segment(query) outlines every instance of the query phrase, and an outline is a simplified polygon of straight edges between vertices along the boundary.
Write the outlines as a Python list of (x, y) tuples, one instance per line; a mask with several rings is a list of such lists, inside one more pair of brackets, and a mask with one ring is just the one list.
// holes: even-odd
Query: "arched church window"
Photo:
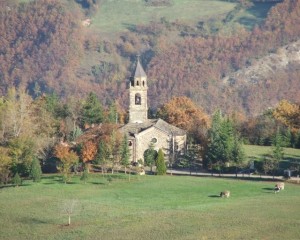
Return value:
[(128, 147), (129, 145), (131, 148), (132, 144), (132, 141), (129, 141), (128, 143)]
[(139, 86), (139, 81), (137, 81), (137, 86)]
[(141, 96), (138, 92), (135, 96), (135, 104), (137, 105), (141, 105)]
[(143, 80), (142, 84), (144, 88), (145, 85), (145, 82)]

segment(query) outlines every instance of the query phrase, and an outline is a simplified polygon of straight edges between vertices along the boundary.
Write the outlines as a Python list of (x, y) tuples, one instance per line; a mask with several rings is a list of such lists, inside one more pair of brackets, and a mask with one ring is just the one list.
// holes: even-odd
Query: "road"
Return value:
[[(167, 174), (172, 175), (189, 175), (203, 177), (213, 177), (232, 178), (236, 178), (236, 174), (222, 174), (220, 175), (216, 173), (213, 174), (205, 172), (192, 172), (185, 170), (172, 170), (168, 169), (167, 172)], [(242, 174), (237, 174), (237, 178), (241, 179), (245, 178), (246, 179), (257, 179), (261, 178), (262, 179), (266, 179), (273, 180), (273, 176), (266, 175)], [(274, 176), (274, 180), (284, 180), (284, 177), (282, 176)], [(291, 177), (290, 180), (295, 181), (299, 181), (300, 183), (300, 179), (296, 177)]]

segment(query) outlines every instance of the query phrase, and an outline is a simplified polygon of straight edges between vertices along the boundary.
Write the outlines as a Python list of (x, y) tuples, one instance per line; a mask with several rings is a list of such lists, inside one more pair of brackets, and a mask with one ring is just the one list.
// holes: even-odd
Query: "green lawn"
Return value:
[[(250, 160), (255, 160), (259, 161), (269, 154), (272, 154), (272, 147), (268, 146), (247, 145), (246, 145), (244, 147), (246, 155), (249, 161)], [(288, 148), (284, 148), (284, 157), (282, 162), (281, 160), (280, 166), (281, 168), (286, 169), (288, 168), (291, 162), (299, 162), (300, 164), (300, 149)]]
[(173, 0), (173, 6), (159, 7), (146, 6), (144, 0), (104, 0), (100, 5), (99, 9), (96, 15), (92, 17), (92, 21), (91, 30), (99, 32), (116, 32), (125, 30), (132, 25), (141, 24), (146, 24), (152, 21), (158, 21), (163, 17), (170, 21), (178, 20), (182, 22), (186, 22), (196, 24), (199, 20), (207, 18), (213, 18), (227, 13), (233, 9), (236, 4), (232, 3), (214, 0)]
[[(25, 185), (21, 187), (10, 187), (0, 188), (0, 239), (273, 239), (297, 239), (300, 235), (300, 216), (300, 185), (287, 184), (286, 189), (278, 194), (273, 193), (274, 182), (247, 181), (212, 178), (168, 176), (133, 176), (131, 183), (126, 179), (113, 181), (109, 184), (98, 174), (92, 177), (86, 185), (82, 184), (78, 177), (74, 179), (72, 184), (62, 184), (56, 175), (45, 176), (41, 183), (35, 184), (30, 181), (25, 181)], [(77, 202), (71, 226), (66, 226), (67, 218), (62, 208), (73, 199)], [(232, 196), (228, 199), (222, 199), (217, 196), (219, 192), (226, 189), (230, 190)]]

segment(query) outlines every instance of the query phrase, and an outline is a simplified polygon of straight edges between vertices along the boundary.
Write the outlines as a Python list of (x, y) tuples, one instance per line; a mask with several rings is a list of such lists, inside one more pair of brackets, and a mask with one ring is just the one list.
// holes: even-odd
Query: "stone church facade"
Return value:
[(148, 119), (148, 97), (147, 93), (148, 89), (147, 82), (147, 77), (145, 72), (138, 59), (134, 75), (131, 79), (129, 83), (129, 123), (120, 128), (121, 133), (127, 135), (131, 159), (132, 162), (136, 162), (140, 160), (144, 161), (144, 152), (148, 149), (151, 142), (154, 144), (154, 149), (157, 151), (162, 148), (166, 158), (172, 157), (178, 154), (183, 154), (186, 147), (186, 131), (169, 124), (161, 119)]

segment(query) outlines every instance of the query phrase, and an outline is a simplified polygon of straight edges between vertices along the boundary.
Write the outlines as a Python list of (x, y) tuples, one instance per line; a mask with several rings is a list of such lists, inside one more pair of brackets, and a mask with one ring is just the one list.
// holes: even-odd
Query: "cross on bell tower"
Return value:
[(148, 89), (147, 84), (147, 77), (145, 72), (140, 62), (139, 57), (138, 55), (137, 57), (137, 63), (134, 76), (131, 78), (129, 90), (130, 99), (129, 112), (129, 122), (132, 123), (140, 123), (145, 122), (148, 118), (147, 92)]

